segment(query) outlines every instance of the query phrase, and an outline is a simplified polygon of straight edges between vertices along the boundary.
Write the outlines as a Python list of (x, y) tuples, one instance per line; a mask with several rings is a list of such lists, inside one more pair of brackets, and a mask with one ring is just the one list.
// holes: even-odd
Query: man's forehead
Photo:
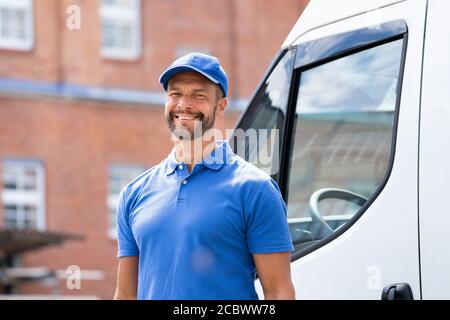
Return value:
[(170, 88), (177, 84), (186, 83), (195, 83), (200, 85), (204, 88), (215, 85), (210, 80), (196, 72), (183, 72), (175, 75), (170, 79), (168, 83)]

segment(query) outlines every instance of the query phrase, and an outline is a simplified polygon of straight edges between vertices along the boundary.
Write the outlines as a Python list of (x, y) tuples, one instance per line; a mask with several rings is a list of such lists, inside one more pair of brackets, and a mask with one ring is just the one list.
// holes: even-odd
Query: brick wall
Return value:
[[(181, 47), (204, 48), (221, 60), (230, 77), (230, 97), (245, 98), (251, 95), (255, 87), (307, 2), (303, 0), (284, 0), (282, 5), (278, 2), (266, 0), (239, 1), (235, 0), (216, 0), (170, 1), (162, 0), (142, 1), (142, 56), (135, 61), (121, 61), (100, 57), (101, 33), (99, 11), (99, 0), (34, 0), (35, 24), (35, 47), (30, 53), (11, 50), (0, 50), (0, 77), (6, 77), (97, 86), (125, 88), (139, 90), (162, 91), (158, 81), (159, 75), (175, 57), (177, 49)], [(72, 30), (66, 28), (67, 8), (71, 4), (79, 5), (81, 10), (81, 30)]]

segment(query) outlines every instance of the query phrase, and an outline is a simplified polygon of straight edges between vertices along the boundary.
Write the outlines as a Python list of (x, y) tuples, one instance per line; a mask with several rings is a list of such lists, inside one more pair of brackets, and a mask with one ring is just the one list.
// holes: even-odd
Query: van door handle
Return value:
[(384, 288), (382, 292), (381, 299), (382, 300), (414, 300), (412, 291), (410, 285), (406, 283), (398, 283), (396, 284), (389, 285), (385, 287)]

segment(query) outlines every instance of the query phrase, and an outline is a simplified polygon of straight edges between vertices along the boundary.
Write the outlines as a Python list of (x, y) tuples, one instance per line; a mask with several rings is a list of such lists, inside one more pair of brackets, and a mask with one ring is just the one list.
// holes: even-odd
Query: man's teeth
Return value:
[(178, 119), (183, 120), (192, 120), (196, 118), (197, 117), (191, 116), (178, 116), (177, 115)]

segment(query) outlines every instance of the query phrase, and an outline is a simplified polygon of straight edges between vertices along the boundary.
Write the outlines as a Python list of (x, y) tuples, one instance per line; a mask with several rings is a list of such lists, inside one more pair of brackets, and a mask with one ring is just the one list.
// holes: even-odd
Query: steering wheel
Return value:
[(335, 188), (324, 188), (316, 191), (312, 194), (309, 200), (309, 213), (311, 217), (313, 225), (317, 223), (318, 229), (316, 234), (316, 238), (321, 239), (333, 233), (333, 230), (330, 226), (325, 220), (319, 210), (319, 204), (321, 200), (328, 199), (338, 199), (343, 200), (354, 203), (362, 207), (367, 200), (366, 198), (360, 195), (347, 190)]

